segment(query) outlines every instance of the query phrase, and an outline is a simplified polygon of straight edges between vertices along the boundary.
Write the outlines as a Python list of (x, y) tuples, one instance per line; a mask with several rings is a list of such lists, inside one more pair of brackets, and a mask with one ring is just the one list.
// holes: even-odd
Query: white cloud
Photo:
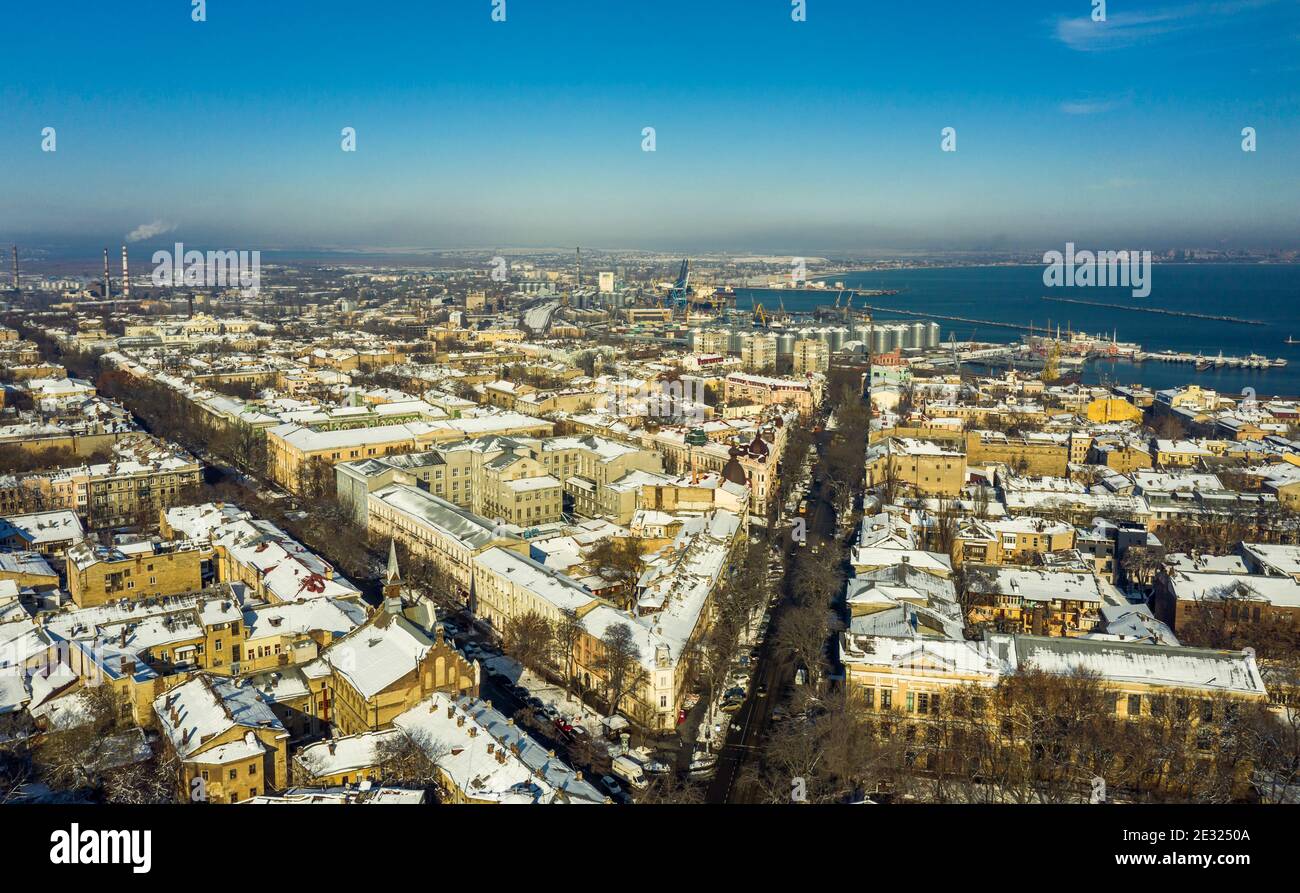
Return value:
[(126, 241), (133, 243), (143, 241), (171, 231), (175, 228), (175, 224), (168, 223), (160, 220), (138, 226), (126, 235)]
[(1110, 12), (1105, 22), (1094, 22), (1089, 14), (1067, 18), (1058, 18), (1055, 23), (1055, 37), (1071, 49), (1086, 52), (1120, 49), (1147, 42), (1180, 32), (1187, 32), (1213, 27), (1226, 17), (1257, 10), (1273, 4), (1275, 0), (1223, 0), (1223, 2), (1196, 2), (1144, 10)]
[(1069, 101), (1061, 103), (1060, 110), (1064, 113), (1070, 115), (1090, 115), (1104, 113), (1117, 107), (1120, 103), (1115, 100), (1080, 100), (1078, 101)]

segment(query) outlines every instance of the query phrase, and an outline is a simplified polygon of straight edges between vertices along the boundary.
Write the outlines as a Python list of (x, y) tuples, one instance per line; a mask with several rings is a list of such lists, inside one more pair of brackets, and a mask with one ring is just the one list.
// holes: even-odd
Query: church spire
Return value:
[(401, 581), (397, 555), (395, 544), (395, 538), (390, 538), (390, 550), (385, 578), (386, 585), (390, 585)]
[(395, 539), (390, 539), (390, 549), (386, 573), (384, 577), (383, 596), (385, 600), (402, 598), (404, 586), (400, 574), (395, 543)]

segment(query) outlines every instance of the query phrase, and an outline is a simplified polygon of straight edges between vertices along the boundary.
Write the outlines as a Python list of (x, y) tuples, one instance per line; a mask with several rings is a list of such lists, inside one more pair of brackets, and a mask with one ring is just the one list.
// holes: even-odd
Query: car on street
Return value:
[(615, 797), (620, 798), (624, 796), (624, 789), (616, 779), (611, 775), (603, 775), (600, 780), (605, 789)]
[(768, 693), (768, 689), (766, 683), (759, 683), (756, 689), (756, 693), (758, 697), (766, 697)]

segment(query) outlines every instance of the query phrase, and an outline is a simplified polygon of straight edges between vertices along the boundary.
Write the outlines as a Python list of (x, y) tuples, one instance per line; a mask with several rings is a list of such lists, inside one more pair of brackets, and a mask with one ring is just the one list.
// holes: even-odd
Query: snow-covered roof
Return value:
[[(252, 729), (272, 729), (285, 738), (288, 734), (265, 700), (255, 688), (242, 682), (206, 673), (202, 673), (153, 700), (153, 706), (163, 733), (183, 759), (190, 757), (214, 737), (224, 734), (234, 727)], [(243, 758), (263, 751), (264, 745), (249, 743), (246, 738), (212, 756), (213, 761), (222, 762)]]

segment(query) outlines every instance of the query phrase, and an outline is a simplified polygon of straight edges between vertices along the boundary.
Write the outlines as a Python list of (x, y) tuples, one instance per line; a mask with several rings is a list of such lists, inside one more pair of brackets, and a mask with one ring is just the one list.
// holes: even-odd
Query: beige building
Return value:
[(206, 803), (233, 803), (286, 787), (288, 780), (287, 731), (255, 688), (202, 673), (154, 700), (154, 711), (165, 741), (181, 762), (180, 795), (183, 801)]
[(797, 376), (810, 372), (821, 373), (828, 371), (830, 360), (830, 349), (827, 343), (819, 339), (799, 339), (794, 343), (793, 366), (793, 371)]
[(961, 491), (966, 481), (966, 456), (961, 450), (934, 442), (892, 437), (870, 446), (867, 452), (867, 473), (869, 486), (879, 486), (889, 481), (905, 491), (923, 496), (944, 497), (956, 497)]
[(454, 583), (459, 597), (469, 603), (471, 592), (473, 558), (496, 546), (521, 550), (527, 550), (527, 544), (518, 536), (494, 522), (415, 487), (394, 484), (370, 494), (368, 498), (369, 514), (368, 526), (372, 540), (395, 539), (405, 545), (411, 554), (429, 560)]
[(822, 397), (823, 380), (817, 376), (796, 379), (778, 378), (742, 373), (732, 373), (724, 380), (724, 399), (729, 402), (747, 402), (761, 406), (789, 406), (795, 408), (803, 418), (810, 417)]
[(79, 608), (100, 605), (110, 601), (155, 598), (196, 591), (202, 588), (202, 561), (211, 554), (187, 542), (155, 543), (149, 542), (113, 547), (94, 546), (84, 541), (68, 550), (66, 572), (68, 593)]
[(777, 341), (775, 335), (763, 333), (753, 333), (742, 336), (740, 357), (742, 364), (747, 371), (759, 373), (775, 369), (777, 361)]

